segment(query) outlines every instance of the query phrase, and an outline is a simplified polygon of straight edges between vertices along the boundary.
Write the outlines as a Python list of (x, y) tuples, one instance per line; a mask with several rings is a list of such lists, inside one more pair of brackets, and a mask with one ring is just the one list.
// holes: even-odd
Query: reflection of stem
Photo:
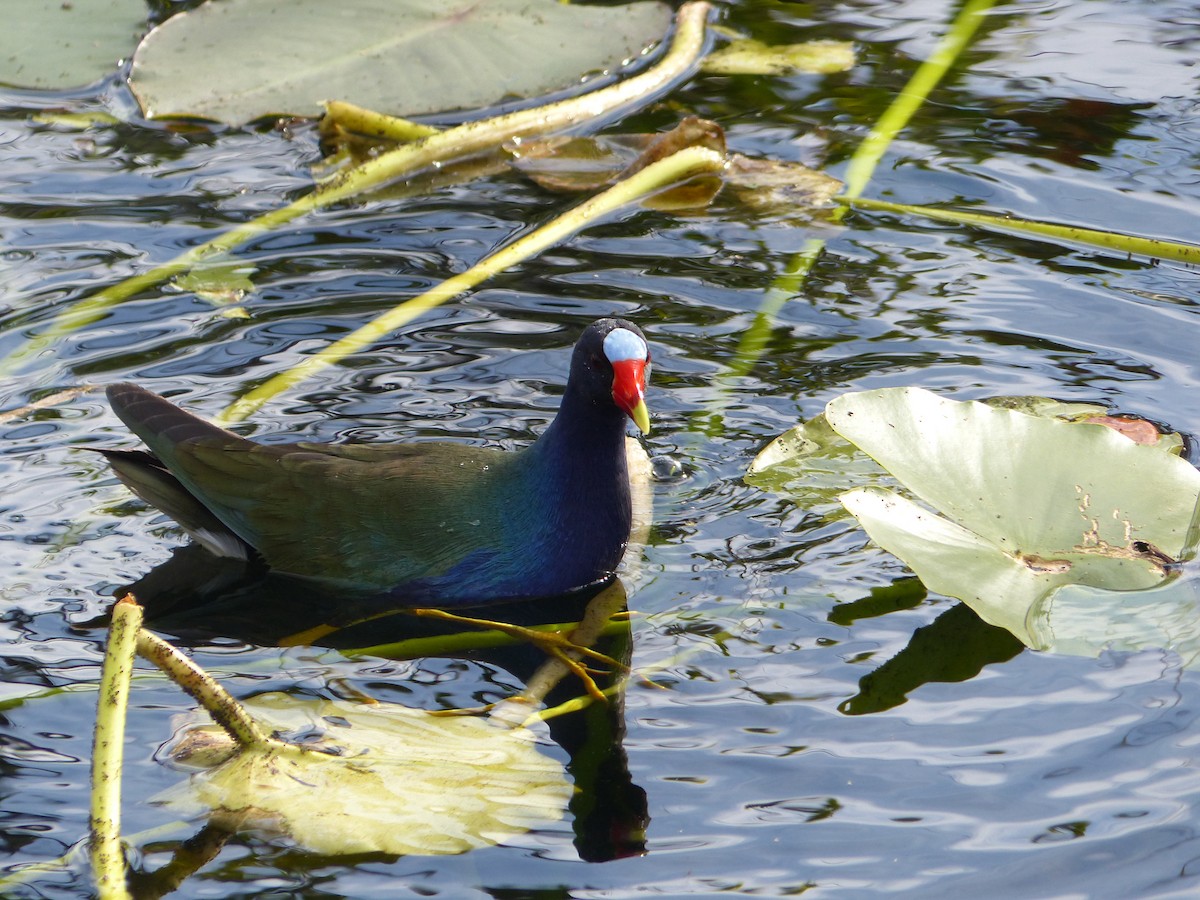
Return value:
[(114, 606), (103, 665), (93, 748), (91, 808), (89, 822), (91, 857), (97, 892), (101, 900), (127, 898), (125, 857), (120, 839), (120, 810), (123, 749), (128, 698), (138, 634), (142, 619), (142, 609), (129, 594)]
[(442, 282), (432, 289), (397, 306), (287, 370), (274, 376), (233, 403), (217, 419), (225, 424), (242, 420), (271, 398), (306, 378), (373, 343), (427, 311), (455, 297), (496, 274), (555, 244), (601, 217), (668, 185), (705, 173), (719, 172), (725, 165), (724, 157), (715, 151), (691, 146), (649, 166), (494, 253), (466, 271)]
[(168, 863), (152, 873), (145, 875), (135, 875), (134, 882), (137, 900), (156, 900), (178, 889), (188, 877), (216, 858), (232, 834), (228, 828), (207, 824), (197, 833), (179, 844)]
[(187, 693), (200, 703), (213, 719), (240, 747), (257, 746), (278, 743), (264, 733), (241, 705), (211, 676), (169, 643), (142, 629), (137, 635), (137, 650), (140, 655), (157, 666)]
[[(571, 633), (578, 627), (578, 623), (556, 623), (552, 624), (524, 626), (524, 634), (519, 635), (489, 628), (482, 631), (465, 631), (451, 634), (412, 638), (383, 644), (339, 650), (340, 655), (352, 658), (363, 656), (372, 656), (389, 659), (409, 659), (431, 656), (447, 656), (469, 652), (528, 643), (533, 635)], [(620, 632), (629, 627), (620, 620), (607, 622), (603, 636)]]
[(438, 163), (481, 152), (511, 139), (552, 133), (603, 116), (621, 107), (643, 101), (688, 73), (704, 53), (705, 25), (710, 8), (707, 2), (685, 3), (676, 13), (676, 31), (669, 50), (656, 64), (637, 76), (588, 94), (454, 127), (408, 143), (324, 182), (311, 193), (282, 208), (257, 217), (183, 253), (171, 261), (105, 289), (60, 313), (47, 329), (0, 363), (0, 372), (10, 372), (74, 330), (99, 320), (107, 308), (307, 213), (351, 198), (368, 189)]

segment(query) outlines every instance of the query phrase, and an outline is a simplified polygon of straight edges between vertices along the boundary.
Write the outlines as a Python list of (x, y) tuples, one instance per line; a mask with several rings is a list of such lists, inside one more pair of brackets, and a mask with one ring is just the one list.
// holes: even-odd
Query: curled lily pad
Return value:
[(974, 402), (953, 401), (916, 388), (897, 388), (843, 395), (830, 402), (825, 413), (832, 428), (874, 458), (918, 497), (955, 521), (1005, 549), (1044, 556), (1091, 542), (1099, 553), (1123, 551), (1138, 542), (1148, 543), (1173, 560), (1182, 556), (1200, 485), (1200, 472), (1185, 461), (1154, 448), (1140, 446), (1101, 426), (1065, 423)]
[(193, 765), (211, 765), (156, 800), (183, 812), (213, 811), (217, 820), (237, 828), (256, 827), (281, 834), (310, 851), (330, 855), (366, 853), (411, 854), (451, 854), (497, 843), (562, 817), (572, 790), (560, 763), (538, 751), (533, 735), (525, 729), (500, 727), (478, 718), (439, 715), (397, 706), (318, 700), (303, 704), (286, 694), (263, 694), (246, 706), (256, 716), (284, 733), (320, 735), (301, 746), (275, 741), (239, 748), (213, 727), (197, 729), (174, 748), (175, 758)]
[[(746, 481), (761, 488), (787, 494), (811, 511), (828, 516), (836, 516), (844, 510), (836, 495), (851, 488), (867, 486), (899, 487), (900, 483), (861, 449), (834, 430), (823, 413), (798, 424), (764, 447), (749, 466)], [(1111, 428), (1114, 421), (1123, 425), (1115, 430), (1129, 438), (1130, 430), (1136, 430), (1144, 442), (1175, 455), (1182, 453), (1184, 439), (1178, 433), (1160, 434), (1148, 421), (1112, 415), (1106, 406), (1091, 403), (1067, 402), (1036, 396), (1001, 396), (981, 401), (989, 406), (1066, 422), (1101, 424)], [(1157, 440), (1148, 440), (1147, 429), (1157, 433)]]
[(1195, 594), (1172, 589), (1178, 562), (1195, 554), (1200, 473), (1186, 461), (1157, 447), (1140, 445), (1103, 426), (1062, 422), (977, 403), (959, 403), (913, 387), (849, 394), (831, 401), (825, 413), (831, 427), (875, 459), (932, 510), (889, 491), (867, 487), (848, 492), (842, 500), (876, 542), (905, 561), (931, 589), (967, 602), (984, 620), (1006, 628), (1031, 647), (1050, 649), (1086, 646), (1093, 653), (1114, 640), (1112, 622), (1124, 618), (1124, 646), (1171, 646), (1160, 624), (1174, 617), (1162, 616), (1138, 635), (1130, 633), (1131, 617), (1122, 614), (1133, 591), (1157, 587), (1159, 600), (1170, 603)]

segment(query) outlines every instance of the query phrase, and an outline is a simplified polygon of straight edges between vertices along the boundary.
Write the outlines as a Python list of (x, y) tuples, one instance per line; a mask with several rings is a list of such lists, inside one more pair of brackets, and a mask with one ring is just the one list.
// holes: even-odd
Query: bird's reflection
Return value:
[[(374, 648), (422, 637), (434, 638), (474, 630), (460, 623), (419, 616), (367, 596), (348, 596), (311, 581), (281, 576), (242, 562), (218, 559), (196, 545), (178, 548), (170, 559), (117, 593), (132, 593), (144, 607), (146, 626), (186, 647), (222, 638), (263, 646), (307, 644), (335, 649)], [(452, 610), (455, 614), (524, 627), (595, 620), (598, 615), (604, 624), (590, 648), (620, 663), (620, 671), (607, 666), (589, 667), (595, 686), (607, 694), (607, 702), (578, 703), (579, 709), (548, 718), (549, 735), (569, 755), (568, 769), (576, 788), (570, 804), (577, 852), (585, 861), (603, 861), (643, 853), (648, 819), (646, 793), (632, 781), (622, 743), (624, 731), (622, 682), (633, 651), (628, 618), (612, 614), (624, 611), (626, 593), (618, 578), (596, 588), (563, 597)], [(513, 641), (501, 646), (452, 653), (502, 668), (526, 684), (547, 662), (547, 653), (528, 642)], [(586, 685), (579, 677), (561, 678), (543, 699), (549, 708), (586, 696)]]

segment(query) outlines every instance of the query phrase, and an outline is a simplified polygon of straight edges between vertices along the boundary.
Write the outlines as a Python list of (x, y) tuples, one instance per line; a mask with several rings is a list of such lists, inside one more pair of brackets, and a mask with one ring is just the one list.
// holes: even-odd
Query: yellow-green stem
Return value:
[(326, 122), (339, 126), (356, 134), (399, 142), (413, 141), (439, 133), (442, 129), (373, 111), (344, 101), (329, 101), (324, 104), (326, 118), (322, 123), (322, 128), (326, 128)]
[(991, 214), (893, 203), (874, 199), (841, 197), (838, 202), (856, 208), (905, 215), (913, 215), (1022, 236), (1045, 237), (1060, 242), (1072, 243), (1122, 253), (1200, 265), (1200, 245), (1161, 239), (1149, 238), (1101, 230)]
[(598, 118), (624, 106), (644, 100), (690, 72), (704, 52), (705, 24), (711, 6), (706, 2), (685, 3), (676, 13), (676, 29), (670, 48), (656, 64), (637, 76), (588, 94), (447, 129), (399, 147), (322, 183), (311, 193), (278, 210), (262, 215), (190, 250), (171, 261), (105, 289), (60, 314), (43, 333), (31, 339), (0, 363), (0, 374), (9, 374), (32, 358), (53, 347), (57, 341), (74, 330), (100, 320), (107, 308), (311, 211), (344, 201), (376, 186), (430, 166), (478, 153), (512, 139), (556, 132)]
[(655, 191), (700, 174), (719, 171), (726, 164), (722, 155), (706, 148), (692, 147), (680, 151), (649, 166), (489, 256), (466, 271), (450, 278), (428, 291), (397, 306), (287, 370), (274, 376), (230, 405), (217, 420), (224, 424), (240, 421), (278, 394), (301, 381), (374, 343), (429, 310), (461, 294), (487, 279), (523, 261), (610, 213)]
[[(920, 66), (852, 155), (845, 173), (846, 187), (841, 197), (856, 198), (863, 191), (888, 148), (970, 43), (988, 10), (997, 0), (971, 0), (963, 6), (948, 32), (942, 38), (930, 56)], [(753, 322), (740, 341), (729, 370), (722, 380), (727, 384), (746, 374), (758, 361), (764, 349), (775, 317), (784, 305), (800, 293), (812, 268), (824, 250), (825, 239), (815, 238), (806, 242), (804, 248), (790, 259), (784, 270), (767, 289)], [(718, 423), (726, 401), (723, 396), (709, 413), (709, 429)], [(843, 205), (833, 212), (832, 220), (835, 224), (841, 220), (845, 209)]]
[(143, 615), (142, 609), (130, 595), (114, 605), (103, 664), (93, 747), (91, 802), (89, 821), (89, 841), (93, 872), (97, 893), (101, 900), (117, 900), (129, 897), (126, 881), (126, 863), (120, 838), (121, 816), (121, 784), (126, 716), (137, 638)]
[(156, 665), (187, 693), (200, 703), (213, 719), (236, 742), (243, 747), (278, 743), (263, 731), (240, 704), (211, 676), (169, 643), (143, 629), (137, 634), (137, 653)]

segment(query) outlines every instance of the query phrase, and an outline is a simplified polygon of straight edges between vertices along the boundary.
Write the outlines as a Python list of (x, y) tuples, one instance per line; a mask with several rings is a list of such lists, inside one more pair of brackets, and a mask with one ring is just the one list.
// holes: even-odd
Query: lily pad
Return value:
[(506, 98), (535, 96), (573, 86), (587, 73), (617, 68), (663, 36), (670, 23), (670, 8), (658, 2), (638, 2), (615, 7), (564, 5), (552, 0), (343, 0), (335, 5), (323, 0), (220, 0), (170, 18), (147, 36), (135, 54), (131, 85), (147, 117), (197, 117), (238, 124), (271, 115), (316, 116), (322, 101), (335, 98), (399, 116), (490, 106)]
[(81, 0), (66, 3), (61, 0), (4, 0), (4, 26), (0, 31), (0, 83), (39, 89), (63, 89), (87, 85), (116, 72), (121, 60), (133, 53), (139, 37), (146, 31), (148, 10), (145, 0)]
[(195, 765), (215, 765), (155, 799), (186, 814), (212, 810), (217, 820), (236, 828), (256, 827), (281, 834), (314, 853), (329, 855), (368, 853), (407, 854), (452, 854), (492, 845), (562, 817), (572, 791), (561, 764), (538, 751), (533, 735), (526, 730), (500, 727), (478, 718), (439, 715), (403, 707), (325, 700), (302, 703), (283, 693), (261, 695), (245, 705), (256, 718), (285, 733), (320, 735), (300, 746), (274, 742), (241, 750), (213, 726), (194, 730), (173, 749), (176, 759)]
[[(823, 413), (798, 424), (772, 441), (757, 455), (748, 468), (746, 482), (764, 489), (790, 495), (801, 505), (815, 513), (834, 518), (846, 512), (838, 497), (844, 491), (863, 486), (900, 487), (900, 483), (862, 450), (835, 431)], [(1130, 438), (1131, 430), (1144, 442), (1177, 456), (1183, 452), (1183, 437), (1177, 433), (1161, 434), (1146, 420), (1111, 415), (1108, 407), (1099, 404), (1061, 401), (1051, 398), (1032, 396), (1001, 396), (980, 401), (989, 406), (1067, 422), (1103, 424)], [(1151, 440), (1146, 436), (1152, 430), (1158, 439)]]
[[(842, 500), (876, 542), (905, 561), (931, 589), (967, 602), (984, 620), (1006, 628), (1031, 647), (1050, 649), (1085, 646), (1093, 654), (1112, 641), (1112, 624), (1132, 591), (1161, 586), (1160, 600), (1170, 603), (1174, 564), (1195, 553), (1196, 529), (1193, 523), (1200, 495), (1200, 472), (1184, 460), (1157, 447), (1140, 445), (1101, 425), (1069, 423), (975, 403), (955, 402), (914, 387), (849, 394), (831, 401), (825, 412), (830, 426), (877, 461), (934, 512), (892, 492), (870, 487), (849, 491)], [(1140, 646), (1170, 646), (1170, 637), (1159, 627), (1142, 629)], [(1089, 621), (1086, 638), (1077, 628), (1081, 620)], [(1138, 644), (1125, 628), (1126, 647)], [(1090, 616), (1079, 616), (1080, 607), (1090, 608)], [(1070, 585), (1070, 594), (1054, 594)]]

